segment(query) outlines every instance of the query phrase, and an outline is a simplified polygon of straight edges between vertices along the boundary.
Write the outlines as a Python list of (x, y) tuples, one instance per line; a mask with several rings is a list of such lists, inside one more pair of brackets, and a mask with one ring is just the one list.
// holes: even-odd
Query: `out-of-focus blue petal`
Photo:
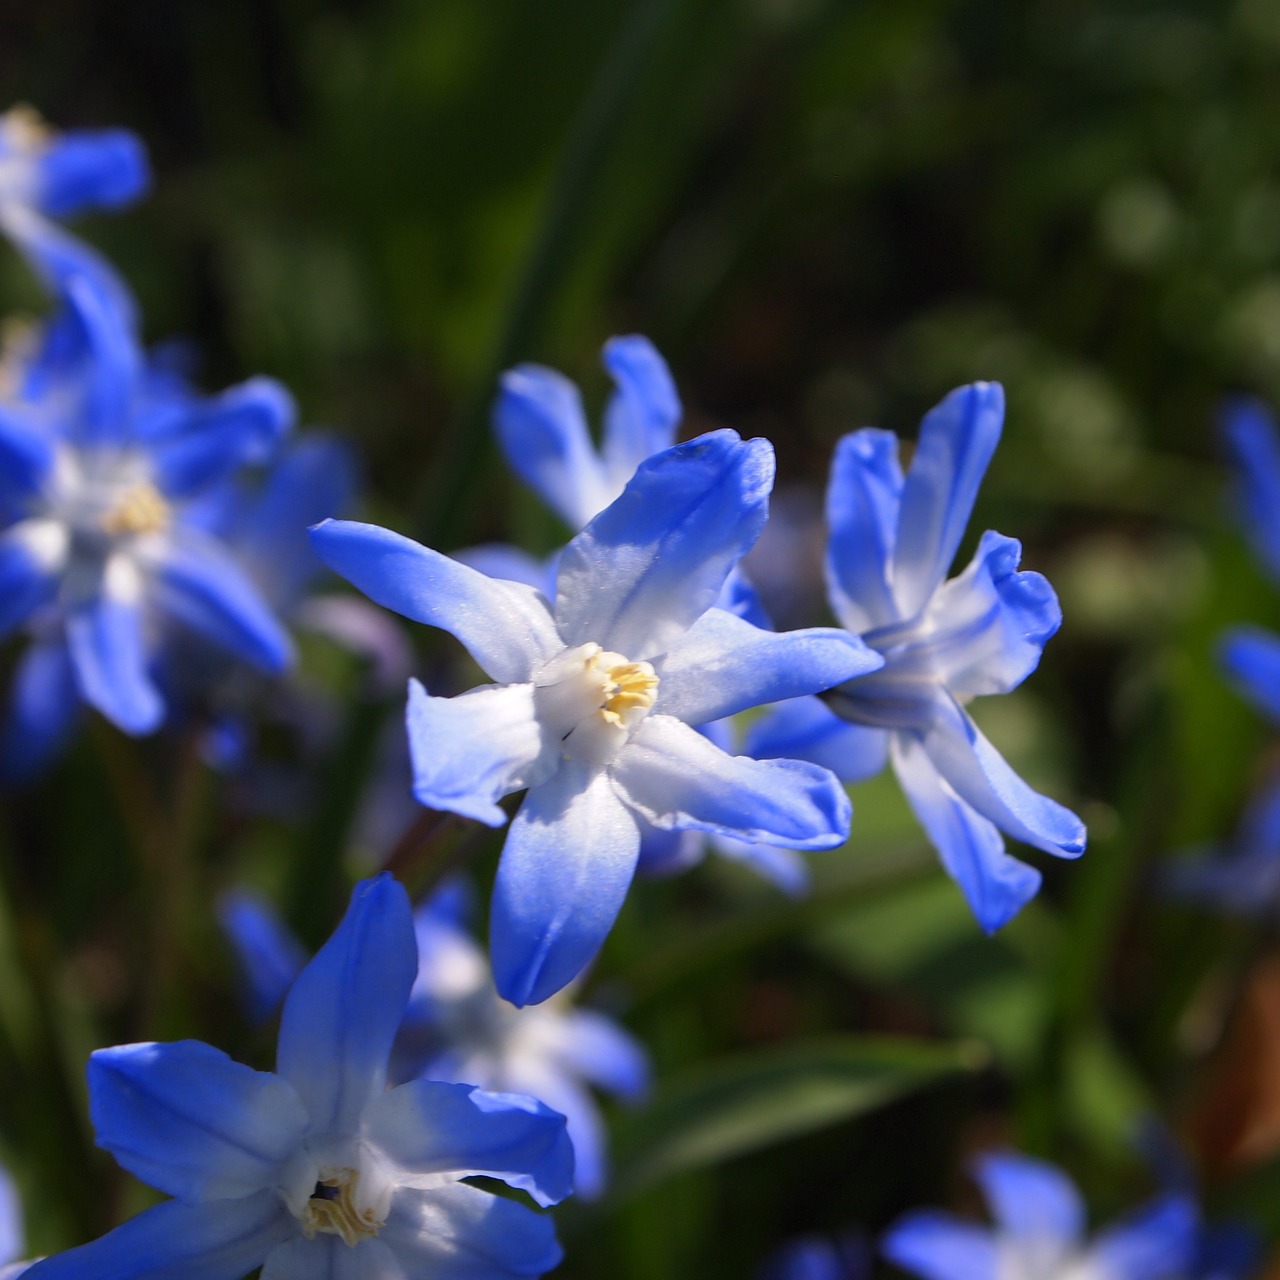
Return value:
[(371, 1104), (365, 1114), (367, 1136), (385, 1159), (395, 1166), (398, 1184), (427, 1188), (437, 1183), (441, 1174), (494, 1177), (527, 1192), (542, 1206), (557, 1203), (572, 1192), (573, 1152), (562, 1117), (537, 1100), (520, 1095), (485, 1091), (469, 1085), (417, 1079), (384, 1093)]
[(39, 776), (61, 752), (79, 719), (82, 706), (74, 672), (64, 638), (60, 635), (34, 642), (19, 659), (10, 693), (10, 702), (0, 735), (0, 776), (11, 783), (21, 783)]
[(297, 1225), (274, 1190), (245, 1197), (194, 1204), (172, 1199), (147, 1210), (95, 1241), (40, 1261), (23, 1275), (31, 1280), (152, 1280), (239, 1280), (259, 1265), (277, 1244), (294, 1234)]
[(465, 1183), (451, 1183), (426, 1192), (404, 1192), (396, 1196), (388, 1221), (379, 1234), (395, 1254), (406, 1277), (429, 1277), (433, 1280), (507, 1280), (540, 1276), (558, 1265), (562, 1257), (550, 1215), (542, 1215), (517, 1202), (491, 1195)]
[(153, 580), (157, 606), (224, 649), (266, 673), (277, 674), (292, 664), (294, 652), (291, 638), (244, 571), (219, 543), (189, 530), (167, 540)]
[(826, 576), (832, 607), (842, 625), (857, 633), (890, 622), (898, 616), (890, 576), (903, 479), (898, 458), (898, 442), (895, 433), (869, 428), (846, 435), (837, 443), (826, 498), (827, 520), (830, 532), (826, 561)]
[(992, 1152), (980, 1156), (974, 1163), (974, 1173), (1001, 1231), (1015, 1237), (1039, 1241), (1054, 1240), (1073, 1245), (1083, 1236), (1086, 1223), (1085, 1208), (1077, 1188), (1058, 1168), (1045, 1162), (1008, 1152)]
[(389, 695), (406, 684), (413, 662), (411, 649), (401, 625), (372, 602), (346, 593), (308, 596), (292, 615), (297, 627), (325, 637), (367, 662), (371, 687), (377, 695)]
[(508, 544), (490, 543), (463, 549), (454, 554), (454, 559), (490, 577), (522, 583), (534, 588), (550, 598), (555, 594), (555, 572), (558, 556), (541, 559)]
[(1264, 1257), (1263, 1241), (1258, 1231), (1250, 1226), (1232, 1221), (1201, 1230), (1195, 1260), (1190, 1273), (1194, 1280), (1252, 1280), (1258, 1273)]
[(1261, 711), (1275, 719), (1280, 719), (1280, 636), (1257, 627), (1238, 627), (1227, 630), (1219, 647), (1219, 662), (1232, 685)]
[(540, 1003), (567, 984), (594, 957), (613, 924), (633, 875), (641, 837), (635, 820), (619, 798), (606, 771), (594, 772), (576, 762), (566, 762), (549, 781), (531, 789), (512, 823), (499, 866), (493, 895), (490, 934), (495, 982), (500, 995), (517, 1006)]
[(830, 849), (844, 842), (848, 834), (852, 806), (843, 788), (830, 772), (802, 761), (786, 760), (761, 761), (727, 754), (689, 726), (669, 716), (650, 714), (616, 758), (611, 771), (625, 799), (644, 820), (660, 828), (698, 828), (749, 840), (807, 849)]
[(711, 608), (672, 646), (661, 668), (656, 711), (698, 726), (763, 704), (827, 690), (847, 680), (883, 667), (884, 659), (847, 631), (833, 628), (812, 628), (780, 634), (762, 629), (721, 609)]
[(426, 807), (457, 813), (495, 827), (503, 825), (508, 818), (497, 802), (510, 793), (546, 781), (560, 760), (554, 744), (546, 745), (535, 713), (534, 686), (527, 684), (483, 686), (452, 698), (431, 697), (416, 679), (410, 681), (406, 722), (413, 765), (415, 798)]
[(963, 573), (942, 586), (928, 604), (924, 620), (933, 632), (921, 647), (937, 677), (958, 697), (1007, 693), (1021, 683), (1037, 666), (1044, 646), (1060, 627), (1062, 616), (1056, 593), (1041, 573), (1017, 571), (1022, 549), (1018, 541), (988, 530), (982, 537), (976, 556)]
[(791, 1241), (768, 1259), (757, 1275), (756, 1280), (867, 1280), (871, 1273), (872, 1260), (870, 1250), (864, 1238), (854, 1233), (848, 1233), (840, 1237), (804, 1236)]
[(14, 404), (0, 404), (0, 486), (7, 495), (12, 492), (23, 495), (32, 492), (49, 473), (53, 462), (53, 442), (48, 432), (43, 430)]
[(578, 388), (560, 373), (538, 365), (520, 365), (501, 376), (499, 393), (493, 408), (494, 425), (501, 448), (512, 470), (574, 529), (580, 528), (614, 497), (591, 443)]
[(641, 335), (613, 337), (604, 346), (602, 359), (617, 387), (606, 408), (602, 454), (609, 477), (620, 487), (647, 458), (673, 445), (682, 411), (678, 393), (666, 362), (649, 340)]
[(1273, 851), (1280, 855), (1280, 783), (1274, 782), (1262, 790), (1248, 805), (1240, 824), (1239, 841), (1244, 848)]
[(712, 846), (720, 856), (747, 867), (781, 891), (791, 897), (802, 897), (809, 891), (811, 879), (809, 867), (804, 855), (795, 850), (762, 843), (744, 841), (714, 834), (711, 838)]
[(1056, 856), (1075, 857), (1083, 852), (1087, 833), (1079, 818), (1064, 807), (1032, 790), (1012, 769), (958, 704), (945, 697), (939, 699), (936, 721), (922, 737), (924, 749), (937, 770), (960, 798), (1007, 834)]
[(941, 1212), (923, 1211), (906, 1215), (891, 1228), (881, 1242), (881, 1252), (895, 1265), (926, 1280), (1000, 1280), (997, 1253), (991, 1232)]
[(136, 135), (121, 129), (79, 130), (58, 135), (41, 155), (38, 168), (38, 198), (41, 209), (50, 216), (65, 217), (86, 209), (113, 209), (132, 201), (148, 188), (150, 176), (146, 152)]
[(227, 892), (220, 896), (217, 905), (218, 919), (235, 953), (244, 986), (249, 1017), (253, 1022), (265, 1022), (281, 1005), (290, 986), (306, 964), (308, 954), (274, 908), (256, 894), (242, 889)]
[(59, 283), (66, 306), (65, 319), (68, 330), (74, 330), (84, 353), (79, 370), (84, 386), (84, 403), (74, 425), (82, 443), (117, 443), (130, 431), (132, 403), (143, 369), (143, 355), (127, 308), (133, 305), (112, 273), (107, 275), (79, 271)]
[(357, 885), (342, 923), (296, 980), (284, 1004), (277, 1053), (277, 1071), (295, 1088), (305, 1104), (316, 1132), (357, 1132), (365, 1105), (384, 1090), (391, 1046), (405, 1010), (417, 970), (412, 914), (406, 891), (387, 872)]
[(715, 602), (728, 573), (758, 536), (765, 520), (774, 471), (773, 447), (763, 440), (741, 441), (734, 431), (720, 429), (644, 461), (621, 496), (579, 533), (562, 553), (557, 584), (556, 620), (566, 643), (573, 645), (594, 641), (635, 661), (663, 653)]
[(844, 782), (860, 781), (879, 773), (887, 763), (889, 738), (888, 731), (849, 723), (840, 718), (815, 696), (785, 701), (772, 708), (749, 728), (743, 744), (744, 753), (759, 759), (786, 758), (806, 760), (830, 770)]
[(172, 406), (145, 426), (160, 488), (169, 496), (186, 497), (208, 488), (245, 464), (265, 461), (293, 425), (297, 410), (288, 391), (273, 379), (257, 376), (212, 398)]
[(299, 1097), (285, 1080), (235, 1062), (221, 1051), (196, 1040), (166, 1044), (134, 1044), (94, 1051), (88, 1063), (90, 1110), (98, 1145), (111, 1152), (122, 1167), (156, 1188), (185, 1201), (205, 1201), (243, 1197), (275, 1185), (308, 1128), (308, 1116)]
[(648, 1091), (651, 1073), (648, 1053), (639, 1041), (610, 1018), (592, 1010), (574, 1009), (563, 1016), (563, 1033), (557, 1039), (555, 1055), (557, 1060), (594, 1085), (627, 1100), (639, 1100)]
[(1043, 880), (1038, 870), (1008, 855), (998, 828), (964, 802), (940, 776), (921, 744), (906, 734), (893, 737), (893, 766), (912, 808), (938, 852), (946, 870), (961, 888), (982, 929), (991, 934), (1004, 925), (1036, 895)]
[(1280, 431), (1272, 414), (1260, 400), (1242, 397), (1228, 402), (1222, 409), (1221, 434), (1232, 469), (1234, 504), (1259, 559), (1275, 575), (1280, 577)]
[(21, 1199), (15, 1182), (5, 1170), (0, 1169), (0, 1261), (9, 1262), (25, 1250), (25, 1236)]
[(706, 851), (708, 837), (705, 832), (692, 830), (685, 831), (663, 830), (644, 824), (642, 828), (641, 844), (636, 870), (638, 875), (653, 878), (664, 878), (684, 872), (701, 862)]
[(149, 673), (140, 603), (127, 594), (115, 595), (108, 584), (108, 589), (73, 612), (66, 622), (67, 642), (81, 697), (124, 731), (135, 735), (149, 733), (158, 727), (164, 716), (164, 703)]
[(508, 1087), (524, 1090), (565, 1119), (567, 1132), (573, 1151), (573, 1191), (578, 1200), (596, 1200), (604, 1193), (608, 1177), (607, 1139), (604, 1124), (598, 1107), (588, 1090), (571, 1077), (546, 1069), (544, 1064), (538, 1064), (539, 1069), (514, 1071)]
[(53, 521), (30, 519), (0, 533), (0, 637), (10, 634), (24, 623), (41, 607), (53, 599), (58, 587), (60, 572), (66, 555), (67, 537)]
[(997, 383), (977, 383), (954, 390), (925, 417), (903, 488), (895, 541), (892, 585), (900, 617), (911, 618), (921, 609), (945, 575), (954, 558), (972, 510), (978, 489), (1000, 436), (1004, 412), (1004, 389)]
[(260, 1280), (406, 1280), (407, 1274), (401, 1267), (395, 1253), (383, 1239), (376, 1237), (360, 1239), (350, 1247), (337, 1235), (323, 1233), (309, 1239), (298, 1235), (274, 1249), (262, 1269)]
[(1194, 1201), (1187, 1195), (1174, 1194), (1165, 1196), (1108, 1228), (1097, 1236), (1090, 1254), (1108, 1275), (1114, 1275), (1119, 1280), (1162, 1280), (1184, 1273), (1194, 1258), (1199, 1226), (1199, 1213)]
[(740, 566), (735, 566), (726, 578), (715, 606), (743, 619), (757, 627), (768, 630), (774, 629), (772, 620), (766, 610), (755, 586)]
[(327, 520), (312, 528), (311, 537), (321, 560), (377, 603), (414, 620), (444, 629), (457, 638), (486, 673), (501, 684), (527, 681), (534, 670), (564, 647), (544, 599), (538, 592), (522, 584), (496, 580), (386, 529), (356, 522)]

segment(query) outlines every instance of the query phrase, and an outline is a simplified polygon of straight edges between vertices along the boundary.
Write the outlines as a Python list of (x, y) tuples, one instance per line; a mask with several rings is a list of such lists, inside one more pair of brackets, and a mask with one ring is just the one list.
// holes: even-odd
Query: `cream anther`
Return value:
[(140, 535), (163, 532), (169, 526), (171, 513), (168, 503), (151, 483), (143, 481), (126, 491), (119, 501), (102, 516), (101, 525), (104, 532), (111, 536)]
[(377, 1218), (374, 1208), (360, 1207), (356, 1194), (359, 1184), (358, 1177), (354, 1169), (339, 1169), (317, 1182), (316, 1191), (307, 1202), (300, 1221), (303, 1234), (310, 1240), (317, 1232), (339, 1235), (347, 1246), (355, 1246), (360, 1240), (376, 1236), (386, 1220)]

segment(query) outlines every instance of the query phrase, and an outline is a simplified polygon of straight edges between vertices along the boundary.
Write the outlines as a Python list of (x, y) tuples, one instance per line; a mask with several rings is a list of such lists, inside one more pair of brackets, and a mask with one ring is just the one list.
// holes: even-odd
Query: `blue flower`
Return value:
[(130, 325), (86, 276), (68, 280), (64, 307), (8, 369), (11, 384), (0, 408), (0, 635), (26, 628), (35, 640), (17, 667), (12, 701), (0, 746), (0, 762), (10, 776), (29, 776), (52, 757), (66, 739), (84, 702), (131, 734), (153, 731), (167, 711), (152, 670), (163, 624), (175, 621), (264, 672), (280, 672), (292, 659), (292, 642), (230, 550), (207, 526), (207, 504), (243, 465), (267, 459), (292, 423), (293, 404), (281, 385), (256, 378), (212, 398), (162, 391), (150, 376)]
[(792, 703), (755, 728), (746, 745), (750, 754), (797, 756), (827, 765), (849, 781), (869, 777), (890, 759), (914, 811), (983, 928), (990, 933), (1008, 921), (1039, 890), (1041, 873), (1006, 853), (1001, 832), (1055, 855), (1075, 857), (1085, 849), (1085, 828), (1074, 814), (1026, 786), (983, 735), (963, 707), (971, 697), (1009, 692), (1030, 674), (1062, 618), (1055, 594), (1041, 574), (1017, 571), (1021, 544), (994, 532), (984, 533), (973, 561), (958, 577), (944, 580), (964, 532), (980, 482), (998, 440), (1003, 420), (1003, 392), (996, 384), (976, 384), (955, 391), (926, 416), (906, 480), (899, 467), (897, 437), (871, 428), (846, 435), (837, 447), (826, 503), (830, 535), (826, 570), (832, 606), (841, 623), (884, 657), (884, 666), (825, 695), (833, 716), (814, 699)]
[(454, 698), (433, 697), (412, 682), (407, 717), (418, 801), (499, 827), (507, 820), (498, 800), (527, 788), (505, 844), (494, 892), (490, 931), (498, 992), (517, 1006), (542, 1001), (569, 982), (596, 953), (612, 925), (634, 873), (643, 822), (664, 829), (698, 828), (800, 848), (833, 848), (846, 836), (851, 809), (844, 791), (828, 771), (796, 761), (760, 761), (728, 756), (691, 727), (770, 701), (823, 689), (881, 664), (856, 638), (830, 628), (775, 635), (713, 606), (726, 577), (760, 532), (773, 479), (773, 448), (724, 429), (645, 460), (620, 496), (571, 541), (560, 558), (555, 606), (529, 586), (487, 576), (381, 527), (328, 521), (312, 530), (321, 559), (383, 606), (453, 633), (494, 682)]
[(89, 1067), (90, 1106), (98, 1142), (129, 1171), (174, 1198), (149, 1209), (96, 1241), (37, 1263), (28, 1274), (34, 1280), (79, 1280), (87, 1275), (158, 1280), (241, 1276), (262, 1265), (269, 1280), (311, 1280), (313, 1276), (434, 1275), (480, 1280), (541, 1275), (561, 1259), (551, 1221), (519, 1203), (489, 1194), (461, 1180), (478, 1174), (500, 1179), (547, 1206), (569, 1194), (573, 1157), (562, 1119), (529, 1099), (425, 1080), (386, 1089), (387, 1059), (417, 971), (409, 898), (395, 881), (384, 875), (358, 885), (343, 923), (293, 984), (283, 1012), (275, 1073), (255, 1072), (200, 1041), (136, 1044), (94, 1052)]
[(811, 1235), (796, 1238), (779, 1250), (767, 1261), (758, 1274), (757, 1280), (866, 1280), (871, 1275), (872, 1259), (868, 1244), (860, 1234), (850, 1232), (834, 1237)]
[(942, 1211), (919, 1211), (907, 1215), (892, 1226), (882, 1242), (882, 1252), (891, 1262), (924, 1280), (1170, 1280), (1185, 1274), (1193, 1259), (1198, 1237), (1198, 1214), (1192, 1197), (1181, 1194), (1165, 1194), (1088, 1241), (1085, 1237), (1085, 1210), (1076, 1187), (1054, 1166), (1011, 1153), (991, 1153), (978, 1159), (974, 1172), (995, 1219), (995, 1228), (983, 1228)]

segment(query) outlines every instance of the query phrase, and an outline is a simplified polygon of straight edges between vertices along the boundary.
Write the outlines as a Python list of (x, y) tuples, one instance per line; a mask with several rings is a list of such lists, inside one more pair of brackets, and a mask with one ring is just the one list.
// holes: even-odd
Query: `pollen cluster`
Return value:
[(169, 526), (171, 514), (169, 504), (152, 484), (144, 481), (131, 487), (116, 504), (102, 516), (101, 525), (104, 532), (111, 536), (140, 535), (162, 532)]
[(621, 655), (601, 651), (594, 659), (598, 669), (602, 669), (606, 680), (602, 690), (604, 701), (599, 713), (606, 723), (627, 728), (635, 712), (647, 712), (654, 704), (659, 681), (652, 665), (646, 662), (628, 662), (624, 660), (615, 665), (606, 665), (607, 660), (620, 658)]
[(354, 1246), (362, 1239), (374, 1237), (384, 1224), (370, 1207), (361, 1209), (356, 1202), (357, 1176), (355, 1170), (342, 1169), (316, 1183), (316, 1190), (307, 1202), (301, 1220), (302, 1233), (309, 1239), (319, 1232), (339, 1235), (347, 1246)]

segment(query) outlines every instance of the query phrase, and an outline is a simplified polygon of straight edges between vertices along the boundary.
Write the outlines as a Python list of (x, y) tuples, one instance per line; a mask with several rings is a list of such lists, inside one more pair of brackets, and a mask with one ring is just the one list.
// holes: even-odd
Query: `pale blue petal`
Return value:
[(499, 394), (493, 408), (494, 427), (504, 455), (511, 469), (575, 530), (580, 528), (614, 497), (590, 439), (578, 389), (571, 381), (552, 369), (536, 365), (520, 365), (501, 376)]
[(97, 1144), (111, 1152), (121, 1166), (155, 1188), (188, 1202), (244, 1197), (275, 1185), (308, 1129), (308, 1115), (295, 1091), (282, 1078), (238, 1064), (223, 1052), (197, 1040), (165, 1044), (133, 1044), (95, 1051), (89, 1059), (88, 1076), (91, 1115)]
[(636, 870), (637, 874), (649, 878), (665, 878), (685, 872), (702, 861), (706, 852), (708, 837), (704, 831), (661, 830), (646, 823), (642, 825), (641, 845)]
[(979, 1156), (974, 1164), (974, 1173), (1000, 1230), (1010, 1236), (1041, 1241), (1060, 1241), (1064, 1246), (1075, 1246), (1082, 1237), (1086, 1224), (1085, 1205), (1074, 1183), (1054, 1165), (1012, 1153), (994, 1152)]
[(892, 1226), (881, 1242), (881, 1251), (886, 1258), (900, 1268), (925, 1280), (999, 1280), (997, 1252), (990, 1232), (945, 1213), (934, 1211), (921, 1211), (907, 1215)]
[(710, 608), (672, 647), (661, 665), (656, 711), (698, 726), (763, 704), (827, 690), (847, 680), (881, 668), (885, 660), (845, 630), (830, 628), (812, 628), (780, 634), (765, 630), (720, 609)]
[(952, 700), (939, 700), (936, 722), (922, 737), (924, 749), (937, 770), (959, 797), (1007, 834), (1057, 856), (1074, 857), (1083, 852), (1086, 840), (1085, 826), (1074, 813), (1030, 788), (1010, 767), (960, 706)]
[(403, 1191), (395, 1197), (387, 1223), (378, 1236), (393, 1250), (408, 1280), (515, 1280), (520, 1277), (539, 1277), (559, 1264), (562, 1257), (552, 1219), (512, 1200), (500, 1198), (465, 1183), (450, 1183), (427, 1192)]
[(729, 571), (756, 540), (764, 524), (774, 472), (773, 447), (765, 440), (741, 441), (735, 432), (721, 429), (664, 452), (644, 462), (621, 496), (574, 538), (562, 554), (557, 585), (556, 619), (566, 643), (575, 645), (594, 641), (635, 661), (663, 654), (715, 602)]
[(743, 841), (720, 835), (712, 835), (711, 840), (712, 846), (718, 855), (748, 868), (786, 895), (795, 898), (804, 896), (811, 887), (811, 873), (804, 855), (795, 850), (763, 843)]
[(621, 1098), (636, 1101), (646, 1094), (650, 1084), (651, 1072), (648, 1052), (639, 1040), (610, 1018), (594, 1010), (574, 1009), (563, 1015), (556, 1038), (555, 1053), (556, 1060), (590, 1083)]
[(306, 964), (308, 954), (276, 910), (264, 898), (242, 888), (222, 894), (217, 903), (218, 920), (235, 953), (244, 988), (249, 1017), (255, 1024), (267, 1021), (281, 1005), (289, 988)]
[(857, 782), (878, 774), (887, 762), (890, 735), (886, 730), (847, 723), (815, 696), (779, 703), (750, 727), (743, 743), (744, 753), (759, 759), (786, 758), (805, 760), (828, 769), (844, 782)]
[(726, 578), (716, 602), (716, 607), (745, 620), (760, 628), (774, 630), (773, 624), (755, 586), (740, 565), (732, 569)]
[(1263, 713), (1280, 720), (1280, 635), (1255, 627), (1239, 627), (1228, 630), (1219, 647), (1219, 662), (1231, 684)]
[(1189, 1196), (1174, 1194), (1162, 1198), (1108, 1228), (1097, 1236), (1090, 1254), (1114, 1280), (1163, 1280), (1184, 1273), (1193, 1261), (1199, 1228), (1199, 1214), (1194, 1202)]
[(616, 389), (606, 408), (602, 453), (609, 478), (619, 490), (647, 458), (674, 445), (682, 410), (678, 394), (666, 362), (649, 340), (639, 335), (612, 337), (603, 348), (603, 363), (615, 382)]
[(271, 1251), (259, 1280), (422, 1280), (404, 1270), (394, 1252), (382, 1238), (366, 1238), (349, 1247), (338, 1235), (323, 1233), (311, 1239), (296, 1236)]
[(172, 1200), (148, 1209), (96, 1241), (41, 1260), (24, 1273), (25, 1280), (239, 1280), (262, 1263), (275, 1246), (296, 1232), (296, 1223), (275, 1191), (266, 1191), (248, 1197), (195, 1204)]
[(919, 742), (909, 735), (895, 735), (893, 742), (893, 766), (913, 810), (938, 853), (945, 869), (962, 890), (978, 922), (987, 933), (995, 932), (1011, 919), (1037, 894), (1043, 878), (1034, 868), (1008, 855), (998, 828), (964, 802), (940, 776)]
[(417, 621), (446, 630), (461, 642), (490, 678), (501, 683), (528, 681), (532, 672), (564, 647), (543, 596), (525, 585), (494, 579), (388, 530), (362, 523), (329, 520), (312, 527), (311, 538), (321, 560), (379, 604)]
[(413, 770), (415, 798), (425, 807), (457, 813), (495, 827), (503, 825), (508, 818), (497, 802), (510, 793), (546, 781), (560, 761), (556, 743), (546, 744), (535, 712), (534, 687), (529, 684), (483, 686), (454, 697), (431, 697), (416, 679), (410, 681), (406, 720)]
[(146, 734), (157, 728), (164, 717), (164, 704), (149, 672), (140, 603), (107, 592), (79, 607), (66, 622), (67, 642), (81, 697), (128, 734)]
[(898, 459), (898, 442), (895, 433), (869, 428), (844, 436), (837, 445), (825, 502), (829, 536), (826, 560), (826, 577), (832, 609), (841, 623), (852, 631), (861, 632), (894, 620), (898, 615), (890, 577), (903, 480)]
[(558, 1203), (572, 1191), (573, 1154), (562, 1116), (529, 1096), (485, 1091), (469, 1085), (417, 1079), (384, 1093), (365, 1111), (366, 1133), (381, 1155), (395, 1167), (395, 1178), (405, 1186), (431, 1186), (441, 1175), (494, 1177), (528, 1193), (542, 1206)]
[(945, 576), (961, 541), (983, 476), (999, 439), (1004, 415), (1004, 390), (996, 383), (977, 383), (956, 389), (926, 415), (902, 491), (893, 562), (893, 591), (902, 618), (916, 615)]
[[(25, 1250), (25, 1236), (22, 1204), (17, 1185), (7, 1172), (0, 1167), (0, 1261), (10, 1261)], [(4, 1280), (1, 1268), (0, 1270), (0, 1280)]]
[(61, 752), (80, 720), (82, 705), (74, 672), (64, 638), (60, 634), (33, 643), (18, 660), (0, 742), (0, 776), (11, 782), (25, 782), (40, 775)]
[(616, 793), (608, 773), (567, 761), (549, 781), (531, 789), (512, 823), (499, 865), (492, 901), (490, 937), (495, 981), (499, 994), (517, 1006), (542, 1002), (572, 980), (596, 954), (617, 917), (634, 872), (640, 838), (636, 822)]
[(852, 807), (843, 788), (829, 771), (797, 760), (760, 761), (726, 753), (689, 726), (669, 716), (650, 714), (615, 759), (611, 772), (622, 794), (640, 817), (658, 828), (698, 828), (744, 839), (806, 849), (828, 849), (843, 843), (848, 835)]
[(1260, 560), (1274, 574), (1280, 577), (1280, 431), (1270, 410), (1257, 399), (1241, 398), (1227, 403), (1222, 414), (1222, 437), (1232, 468), (1234, 506)]
[(489, 577), (522, 583), (539, 591), (551, 599), (555, 590), (555, 573), (558, 557), (539, 558), (508, 544), (490, 543), (466, 548), (455, 553), (453, 558)]
[(417, 970), (412, 914), (406, 891), (387, 872), (357, 885), (343, 921), (295, 982), (284, 1004), (277, 1054), (277, 1071), (298, 1091), (318, 1132), (356, 1132), (366, 1103), (384, 1091), (390, 1050), (405, 1010)]
[(871, 1257), (868, 1245), (860, 1235), (850, 1232), (836, 1238), (806, 1236), (793, 1240), (772, 1255), (758, 1274), (755, 1280), (868, 1280), (871, 1274)]
[(219, 543), (190, 529), (168, 539), (154, 567), (155, 606), (228, 652), (268, 674), (279, 674), (294, 661), (293, 641), (243, 569)]
[(0, 637), (9, 635), (29, 619), (35, 612), (54, 598), (59, 584), (63, 557), (55, 552), (50, 554), (44, 545), (52, 540), (46, 535), (59, 533), (51, 522), (27, 520), (0, 533)]
[(598, 1106), (588, 1090), (571, 1078), (552, 1070), (544, 1063), (530, 1064), (519, 1062), (510, 1064), (509, 1079), (503, 1082), (505, 1087), (522, 1091), (537, 1099), (565, 1120), (567, 1135), (572, 1148), (573, 1170), (573, 1192), (578, 1201), (598, 1199), (605, 1190), (608, 1174), (607, 1141), (603, 1119)]

